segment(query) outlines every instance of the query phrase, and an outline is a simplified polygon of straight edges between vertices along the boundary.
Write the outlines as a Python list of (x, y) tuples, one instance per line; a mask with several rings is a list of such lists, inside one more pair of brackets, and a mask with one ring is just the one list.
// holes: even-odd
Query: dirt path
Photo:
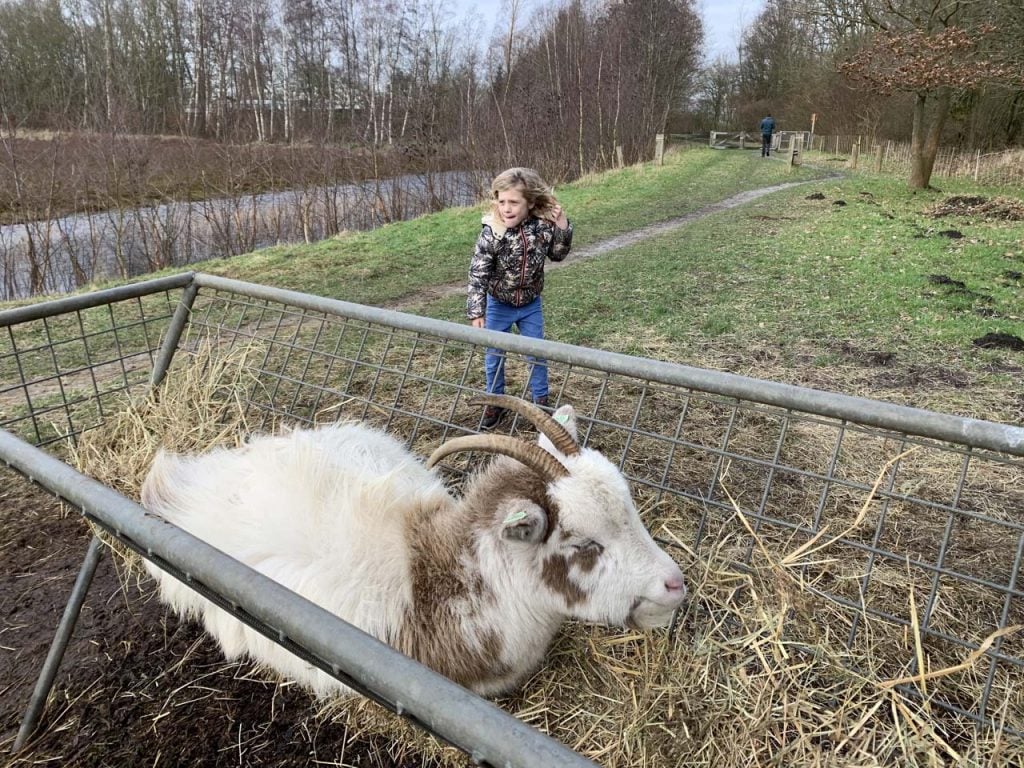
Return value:
[[(606, 240), (573, 250), (563, 262), (551, 262), (546, 265), (545, 270), (555, 270), (571, 264), (601, 256), (637, 243), (675, 230), (720, 212), (738, 207), (773, 193), (820, 180), (815, 179), (805, 181), (791, 182), (745, 191), (682, 216), (636, 229)], [(466, 282), (427, 286), (382, 305), (386, 308), (401, 311), (408, 311), (429, 302), (466, 293)]]

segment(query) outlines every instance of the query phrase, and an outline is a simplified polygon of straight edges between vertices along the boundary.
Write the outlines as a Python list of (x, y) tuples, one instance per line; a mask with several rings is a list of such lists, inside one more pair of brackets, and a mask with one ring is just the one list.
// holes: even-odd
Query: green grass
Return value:
[[(563, 319), (572, 342), (598, 343), (608, 322), (654, 330), (679, 343), (699, 337), (738, 336), (748, 340), (789, 344), (801, 340), (853, 340), (868, 346), (898, 345), (923, 351), (934, 344), (962, 346), (989, 331), (1020, 332), (1023, 309), (1020, 282), (1003, 276), (1021, 267), (1021, 226), (929, 219), (921, 211), (930, 201), (902, 196), (887, 182), (854, 180), (789, 189), (739, 209), (715, 215), (671, 234), (576, 268), (572, 275), (552, 275), (549, 297), (553, 314), (560, 304), (568, 302)], [(933, 283), (933, 274), (963, 282), (967, 289), (957, 290)], [(945, 228), (962, 231), (964, 238), (952, 240), (937, 233)], [(813, 190), (825, 193), (825, 200), (806, 200)], [(560, 303), (559, 293), (571, 294)]]
[[(485, 206), (447, 210), (362, 233), (352, 233), (311, 245), (276, 246), (251, 255), (203, 263), (202, 270), (237, 278), (362, 303), (383, 304), (427, 286), (451, 283), (465, 279)], [(660, 169), (647, 164), (589, 177), (555, 191), (575, 226), (574, 247), (582, 247), (643, 226), (680, 216), (745, 190), (813, 176), (814, 171), (800, 170), (788, 175), (781, 163), (753, 164), (737, 154), (694, 151), (676, 154)]]
[[(576, 228), (575, 249), (651, 224), (672, 219), (744, 191), (792, 181), (808, 182), (607, 254), (550, 271), (545, 292), (548, 338), (845, 392), (853, 392), (1010, 422), (1022, 420), (1019, 387), (1024, 368), (1024, 353), (975, 347), (973, 340), (993, 331), (1024, 337), (1024, 282), (1012, 276), (1024, 271), (1024, 226), (1019, 222), (930, 216), (928, 210), (954, 193), (991, 196), (1021, 193), (943, 181), (943, 191), (910, 192), (903, 179), (860, 174), (836, 178), (808, 165), (788, 173), (783, 162), (763, 160), (754, 153), (693, 149), (669, 155), (663, 168), (645, 164), (589, 177), (556, 190)], [(316, 244), (280, 246), (237, 257), (198, 264), (198, 269), (239, 279), (379, 306), (416, 296), (423, 288), (464, 282), (483, 207), (453, 209), (361, 233), (348, 233)], [(464, 323), (464, 298), (460, 295), (441, 300), (410, 302), (420, 314)], [(961, 290), (934, 282), (939, 275), (965, 284)], [(958, 230), (963, 238), (941, 236), (943, 230)]]
[[(855, 176), (822, 180), (783, 191), (610, 254), (550, 274), (545, 291), (548, 336), (563, 341), (885, 399), (1015, 423), (1021, 420), (1020, 382), (1024, 372), (1024, 353), (978, 347), (972, 342), (990, 332), (1024, 336), (1024, 281), (1012, 276), (1024, 270), (1024, 226), (1019, 222), (930, 216), (929, 210), (952, 194), (1005, 195), (1007, 190), (948, 184), (944, 190), (912, 193), (901, 179)], [(752, 176), (765, 166), (756, 157), (699, 153), (737, 174), (747, 162)], [(422, 307), (423, 313), (459, 320), (461, 298)], [(933, 275), (964, 283), (964, 290), (936, 283)], [(940, 234), (953, 229), (964, 236), (955, 240)]]

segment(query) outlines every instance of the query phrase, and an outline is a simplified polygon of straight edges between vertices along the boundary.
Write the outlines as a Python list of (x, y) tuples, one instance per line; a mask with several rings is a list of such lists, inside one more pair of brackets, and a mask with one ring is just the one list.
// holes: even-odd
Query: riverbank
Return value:
[(431, 151), (411, 146), (377, 148), (318, 143), (229, 143), (187, 137), (85, 132), (25, 132), (0, 134), (0, 225), (21, 225), (35, 221), (176, 202), (195, 202), (211, 199), (263, 194), (318, 184), (356, 183), (410, 174), (446, 171), (467, 167), (467, 159), (456, 150), (435, 148)]
[(278, 243), (311, 242), (351, 229), (367, 229), (475, 200), (487, 175), (452, 169), (472, 167), (459, 151), (426, 151), (413, 145), (383, 149), (321, 144), (231, 144), (183, 138), (75, 133), (2, 137), (0, 159), (0, 300), (66, 292), (109, 278), (127, 279), (164, 268), (185, 266), (217, 256), (234, 256)]

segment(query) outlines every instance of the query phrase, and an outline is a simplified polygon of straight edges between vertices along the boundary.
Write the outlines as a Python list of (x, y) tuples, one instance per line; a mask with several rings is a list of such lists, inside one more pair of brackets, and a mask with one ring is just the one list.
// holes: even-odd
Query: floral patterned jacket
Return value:
[(573, 230), (571, 221), (566, 229), (559, 229), (550, 221), (530, 216), (517, 226), (507, 230), (488, 216), (484, 217), (482, 230), (476, 244), (470, 267), (467, 306), (467, 315), (470, 320), (484, 316), (488, 294), (502, 302), (518, 307), (528, 304), (541, 294), (544, 282), (544, 266), (547, 258), (556, 261), (563, 261), (571, 250)]

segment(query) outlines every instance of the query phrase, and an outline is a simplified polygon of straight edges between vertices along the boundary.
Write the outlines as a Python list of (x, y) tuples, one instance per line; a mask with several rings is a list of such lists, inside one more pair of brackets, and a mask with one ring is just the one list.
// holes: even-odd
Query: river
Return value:
[(245, 253), (275, 244), (313, 242), (346, 230), (362, 230), (453, 206), (471, 205), (479, 199), (485, 175), (460, 170), (425, 174), (413, 174), (354, 184), (324, 185), (228, 198), (171, 202), (68, 216), (0, 227), (0, 300), (69, 292), (87, 284), (109, 278), (129, 278), (162, 269)]

